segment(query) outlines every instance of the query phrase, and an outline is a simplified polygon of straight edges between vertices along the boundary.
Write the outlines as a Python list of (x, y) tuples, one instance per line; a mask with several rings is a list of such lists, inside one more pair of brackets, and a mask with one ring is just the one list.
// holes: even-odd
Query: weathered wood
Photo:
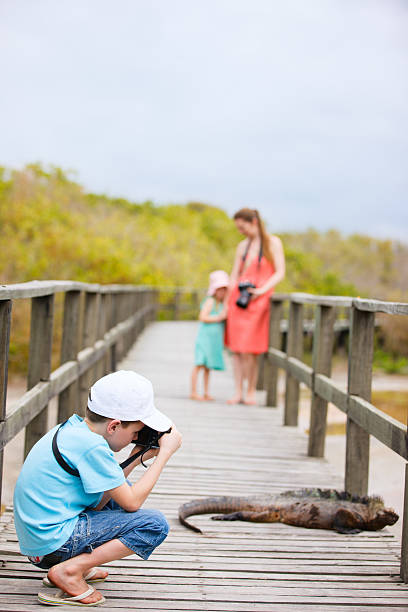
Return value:
[[(169, 358), (166, 348), (177, 346), (180, 355), (184, 355), (193, 342), (196, 331), (194, 324), (164, 322), (150, 327), (119, 367), (143, 372), (152, 380), (160, 409), (169, 414), (184, 434), (183, 446), (167, 465), (144, 507), (161, 509), (171, 525), (169, 536), (146, 563), (132, 556), (109, 564), (109, 579), (98, 587), (107, 599), (104, 609), (146, 610), (241, 612), (303, 612), (310, 609), (327, 612), (384, 612), (408, 606), (408, 590), (398, 578), (398, 542), (390, 532), (364, 532), (352, 536), (324, 530), (309, 530), (278, 524), (213, 522), (208, 516), (193, 517), (205, 532), (204, 537), (187, 531), (177, 522), (177, 507), (197, 496), (274, 492), (306, 486), (341, 487), (341, 476), (335, 476), (326, 461), (306, 456), (307, 436), (297, 428), (281, 428), (282, 411), (252, 406), (249, 419), (247, 406), (220, 403), (225, 394), (225, 379), (214, 377), (213, 393), (218, 401), (206, 404), (189, 401), (182, 392), (186, 360)], [(36, 597), (44, 573), (27, 563), (25, 558), (17, 554), (17, 541), (7, 517), (0, 517), (0, 609), (39, 609)], [(145, 470), (137, 468), (130, 477), (135, 482)]]
[(314, 379), (314, 391), (321, 397), (327, 401), (332, 403), (345, 413), (347, 414), (348, 410), (348, 393), (332, 380), (322, 374), (315, 374)]
[[(315, 327), (313, 339), (313, 349), (312, 366), (314, 374), (320, 373), (330, 377), (331, 373), (331, 366), (334, 338), (334, 325), (336, 314), (335, 309), (331, 307), (318, 305), (316, 309), (315, 318)], [(314, 389), (314, 384), (312, 384), (312, 393), (308, 452), (308, 456), (323, 457), (325, 444), (327, 413), (327, 401), (320, 397)]]
[(364, 299), (358, 298), (353, 299), (353, 306), (357, 309), (362, 311), (379, 312), (390, 314), (408, 315), (408, 303), (393, 302), (389, 302), (377, 300)]
[(257, 390), (262, 390), (264, 389), (265, 381), (265, 377), (266, 357), (267, 353), (263, 353), (258, 356), (258, 375), (256, 387)]
[(408, 583), (408, 462), (405, 466), (405, 475), (404, 498), (403, 525), (402, 538), (401, 545), (401, 558), (400, 575), (402, 580), (406, 583)]
[[(0, 422), (4, 421), (6, 417), (7, 381), (8, 383), (8, 359), (10, 339), (11, 316), (12, 304), (11, 300), (5, 300), (0, 302)], [(2, 476), (3, 474), (3, 448), (0, 452), (0, 515), (1, 513)]]
[(180, 309), (181, 293), (179, 289), (176, 289), (175, 294), (174, 292), (173, 312), (173, 319), (175, 320), (179, 320), (180, 316)]
[[(289, 313), (289, 325), (287, 343), (287, 353), (288, 357), (293, 357), (301, 360), (303, 353), (303, 305), (291, 301)], [(287, 372), (286, 377), (285, 409), (284, 418), (284, 425), (289, 426), (297, 426), (298, 422), (299, 396), (299, 382), (291, 373)]]
[[(281, 347), (281, 323), (283, 308), (283, 301), (272, 300), (271, 303), (270, 322), (269, 329), (269, 341), (268, 345), (270, 349), (275, 348), (279, 350)], [(269, 353), (268, 352), (264, 375), (266, 380), (264, 385), (267, 392), (266, 405), (277, 407), (278, 378), (278, 367), (270, 358)]]
[[(85, 296), (83, 318), (82, 338), (81, 345), (82, 349), (92, 348), (97, 341), (98, 321), (99, 294), (92, 292), (86, 292)], [(84, 416), (89, 390), (96, 378), (95, 367), (89, 367), (79, 379), (79, 404), (77, 408), (77, 412), (80, 416)]]
[[(353, 307), (351, 311), (351, 328), (349, 354), (348, 385), (348, 393), (362, 398), (370, 402), (371, 398), (371, 388), (374, 330), (374, 312), (360, 311)], [(366, 495), (368, 488), (369, 450), (369, 434), (348, 416), (346, 430), (346, 452), (345, 489), (354, 495)]]
[[(80, 318), (80, 297), (81, 295), (79, 291), (70, 291), (65, 293), (64, 304), (63, 333), (61, 347), (61, 365), (67, 362), (76, 360), (79, 349), (79, 327), (78, 323)], [(79, 388), (78, 381), (76, 378), (71, 385), (62, 391), (58, 398), (58, 423), (63, 422), (79, 409)]]
[(0, 450), (20, 431), (29, 424), (31, 420), (39, 414), (52, 398), (59, 394), (93, 366), (106, 355), (110, 348), (117, 340), (125, 335), (140, 321), (144, 314), (152, 307), (148, 304), (145, 311), (140, 311), (105, 334), (105, 339), (96, 342), (93, 347), (89, 347), (79, 352), (76, 361), (67, 362), (51, 373), (49, 382), (41, 382), (27, 392), (14, 404), (14, 408), (4, 422), (0, 422)]
[[(39, 381), (48, 381), (51, 371), (52, 338), (53, 326), (54, 294), (32, 298), (29, 359), (28, 367), (27, 388), (28, 390), (35, 386)], [(48, 409), (46, 405), (41, 412), (28, 425), (25, 432), (25, 439), (24, 456), (26, 457), (32, 447), (47, 431)]]

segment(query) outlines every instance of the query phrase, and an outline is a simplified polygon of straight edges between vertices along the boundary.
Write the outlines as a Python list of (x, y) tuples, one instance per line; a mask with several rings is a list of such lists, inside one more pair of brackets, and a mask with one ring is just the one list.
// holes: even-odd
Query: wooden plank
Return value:
[[(0, 422), (4, 421), (6, 417), (7, 381), (8, 383), (8, 361), (10, 338), (11, 317), (12, 305), (11, 300), (5, 300), (0, 303)], [(1, 513), (1, 500), (2, 490), (3, 468), (3, 450), (1, 447), (0, 454), (0, 515)]]
[[(283, 301), (273, 300), (275, 301), (271, 301), (271, 307), (269, 333), (269, 341), (268, 345), (269, 349), (276, 349), (280, 350), (281, 346), (281, 331), (280, 327), (283, 309)], [(278, 368), (277, 366), (270, 357), (270, 353), (268, 351), (265, 367), (265, 385), (267, 393), (266, 406), (277, 406), (278, 380)]]
[[(331, 307), (319, 305), (316, 310), (315, 319), (315, 329), (313, 339), (313, 351), (312, 366), (314, 375), (320, 373), (330, 377), (334, 338), (334, 324), (336, 313), (335, 309)], [(309, 456), (324, 457), (327, 415), (327, 401), (319, 396), (314, 387), (314, 382), (313, 380), (312, 391), (308, 453)]]
[(347, 413), (350, 419), (361, 427), (369, 434), (374, 436), (386, 446), (404, 458), (408, 460), (407, 437), (407, 427), (395, 419), (385, 414), (374, 406), (369, 402), (355, 396), (348, 397), (348, 408)]
[(408, 315), (408, 304), (399, 302), (389, 302), (371, 299), (353, 298), (353, 307), (360, 311), (373, 312), (380, 312), (390, 314)]
[(404, 499), (403, 522), (401, 557), (401, 562), (400, 575), (402, 579), (405, 583), (408, 583), (408, 462), (405, 466), (405, 476)]
[(313, 372), (312, 368), (308, 366), (299, 359), (292, 357), (288, 357), (286, 361), (286, 371), (294, 378), (298, 381), (303, 383), (311, 389), (313, 382)]
[[(65, 363), (76, 359), (79, 348), (79, 331), (80, 309), (80, 301), (81, 293), (78, 291), (70, 291), (65, 293), (64, 304), (63, 330), (61, 348), (61, 365)], [(79, 392), (78, 379), (76, 379), (65, 389), (58, 395), (58, 422), (60, 423), (64, 421), (77, 411), (79, 406)]]
[[(289, 315), (289, 326), (287, 340), (287, 356), (296, 358), (301, 360), (303, 353), (303, 306), (302, 304), (291, 301)], [(289, 426), (297, 426), (298, 422), (299, 396), (299, 381), (291, 374), (287, 370), (286, 377), (285, 408), (284, 417), (284, 425)]]
[(73, 291), (85, 291), (103, 293), (128, 293), (143, 292), (149, 287), (141, 285), (136, 286), (134, 285), (118, 284), (104, 285), (85, 283), (74, 281), (61, 281), (57, 280), (45, 281), (39, 281), (36, 280), (23, 283), (4, 285), (0, 285), (0, 300), (17, 299), (42, 297), (60, 292)]
[(348, 411), (348, 394), (341, 387), (328, 377), (321, 374), (316, 374), (314, 378), (314, 390), (319, 396), (332, 403), (346, 414)]
[(303, 293), (299, 293), (295, 292), (290, 294), (290, 300), (298, 304), (308, 304), (332, 307), (344, 307), (348, 308), (352, 306), (353, 302), (353, 298), (341, 296), (318, 296), (310, 294)]
[[(356, 395), (368, 401), (371, 399), (371, 388), (374, 330), (374, 312), (358, 311), (355, 307), (351, 312), (351, 330), (349, 354), (348, 389), (349, 395)], [(369, 434), (357, 423), (348, 416), (346, 427), (346, 457), (345, 480), (345, 489), (354, 495), (366, 495), (368, 490), (369, 448)]]
[[(46, 381), (50, 378), (51, 368), (52, 342), (53, 325), (54, 303), (54, 294), (40, 297), (32, 298), (30, 337), (28, 370), (27, 387), (28, 391), (32, 388), (40, 381)], [(47, 431), (48, 419), (48, 410), (46, 405), (41, 412), (34, 417), (27, 426), (25, 432), (24, 458), (25, 458), (32, 447)]]

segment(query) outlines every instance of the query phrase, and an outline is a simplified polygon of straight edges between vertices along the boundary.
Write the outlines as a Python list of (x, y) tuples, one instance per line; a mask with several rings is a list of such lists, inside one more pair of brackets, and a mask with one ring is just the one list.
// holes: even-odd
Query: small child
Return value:
[[(225, 370), (223, 355), (224, 341), (224, 321), (226, 318), (226, 305), (225, 300), (229, 283), (229, 278), (227, 273), (221, 270), (216, 270), (210, 274), (210, 281), (207, 296), (202, 303), (199, 318), (201, 322), (196, 340), (195, 351), (195, 364), (191, 378), (191, 393), (190, 398), (196, 400), (209, 401), (214, 399), (208, 393), (209, 382), (209, 374), (210, 370)], [(202, 397), (197, 394), (197, 384), (198, 374), (201, 369), (204, 373), (204, 394)]]

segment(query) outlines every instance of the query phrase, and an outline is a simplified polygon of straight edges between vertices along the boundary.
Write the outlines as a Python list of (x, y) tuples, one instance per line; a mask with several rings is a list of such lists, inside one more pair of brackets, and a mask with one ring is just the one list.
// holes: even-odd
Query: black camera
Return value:
[(153, 429), (146, 425), (138, 432), (138, 437), (134, 440), (131, 441), (138, 446), (142, 446), (147, 450), (153, 448), (159, 448), (159, 444), (158, 441), (160, 437), (166, 433), (170, 433), (171, 428), (163, 432), (159, 432)]
[(140, 456), (141, 458), (141, 463), (144, 467), (148, 467), (143, 463), (143, 457), (145, 453), (149, 450), (153, 448), (159, 448), (159, 439), (165, 434), (171, 432), (171, 426), (167, 431), (159, 432), (153, 429), (146, 425), (138, 432), (138, 437), (131, 442), (137, 446), (141, 446), (143, 448), (137, 453), (132, 455), (120, 464), (123, 470), (131, 463)]
[(251, 293), (247, 292), (249, 288), (253, 288), (257, 287), (251, 282), (249, 281), (239, 282), (238, 287), (240, 294), (236, 301), (236, 305), (242, 308), (247, 308), (248, 305), (251, 298)]

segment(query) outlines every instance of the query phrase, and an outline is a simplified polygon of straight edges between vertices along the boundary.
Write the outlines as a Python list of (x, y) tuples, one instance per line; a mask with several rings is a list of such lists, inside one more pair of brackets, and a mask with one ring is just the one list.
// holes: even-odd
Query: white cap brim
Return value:
[(140, 419), (144, 424), (157, 431), (162, 432), (166, 431), (172, 426), (172, 421), (165, 415), (156, 408), (154, 406), (154, 411), (148, 417), (144, 417)]

